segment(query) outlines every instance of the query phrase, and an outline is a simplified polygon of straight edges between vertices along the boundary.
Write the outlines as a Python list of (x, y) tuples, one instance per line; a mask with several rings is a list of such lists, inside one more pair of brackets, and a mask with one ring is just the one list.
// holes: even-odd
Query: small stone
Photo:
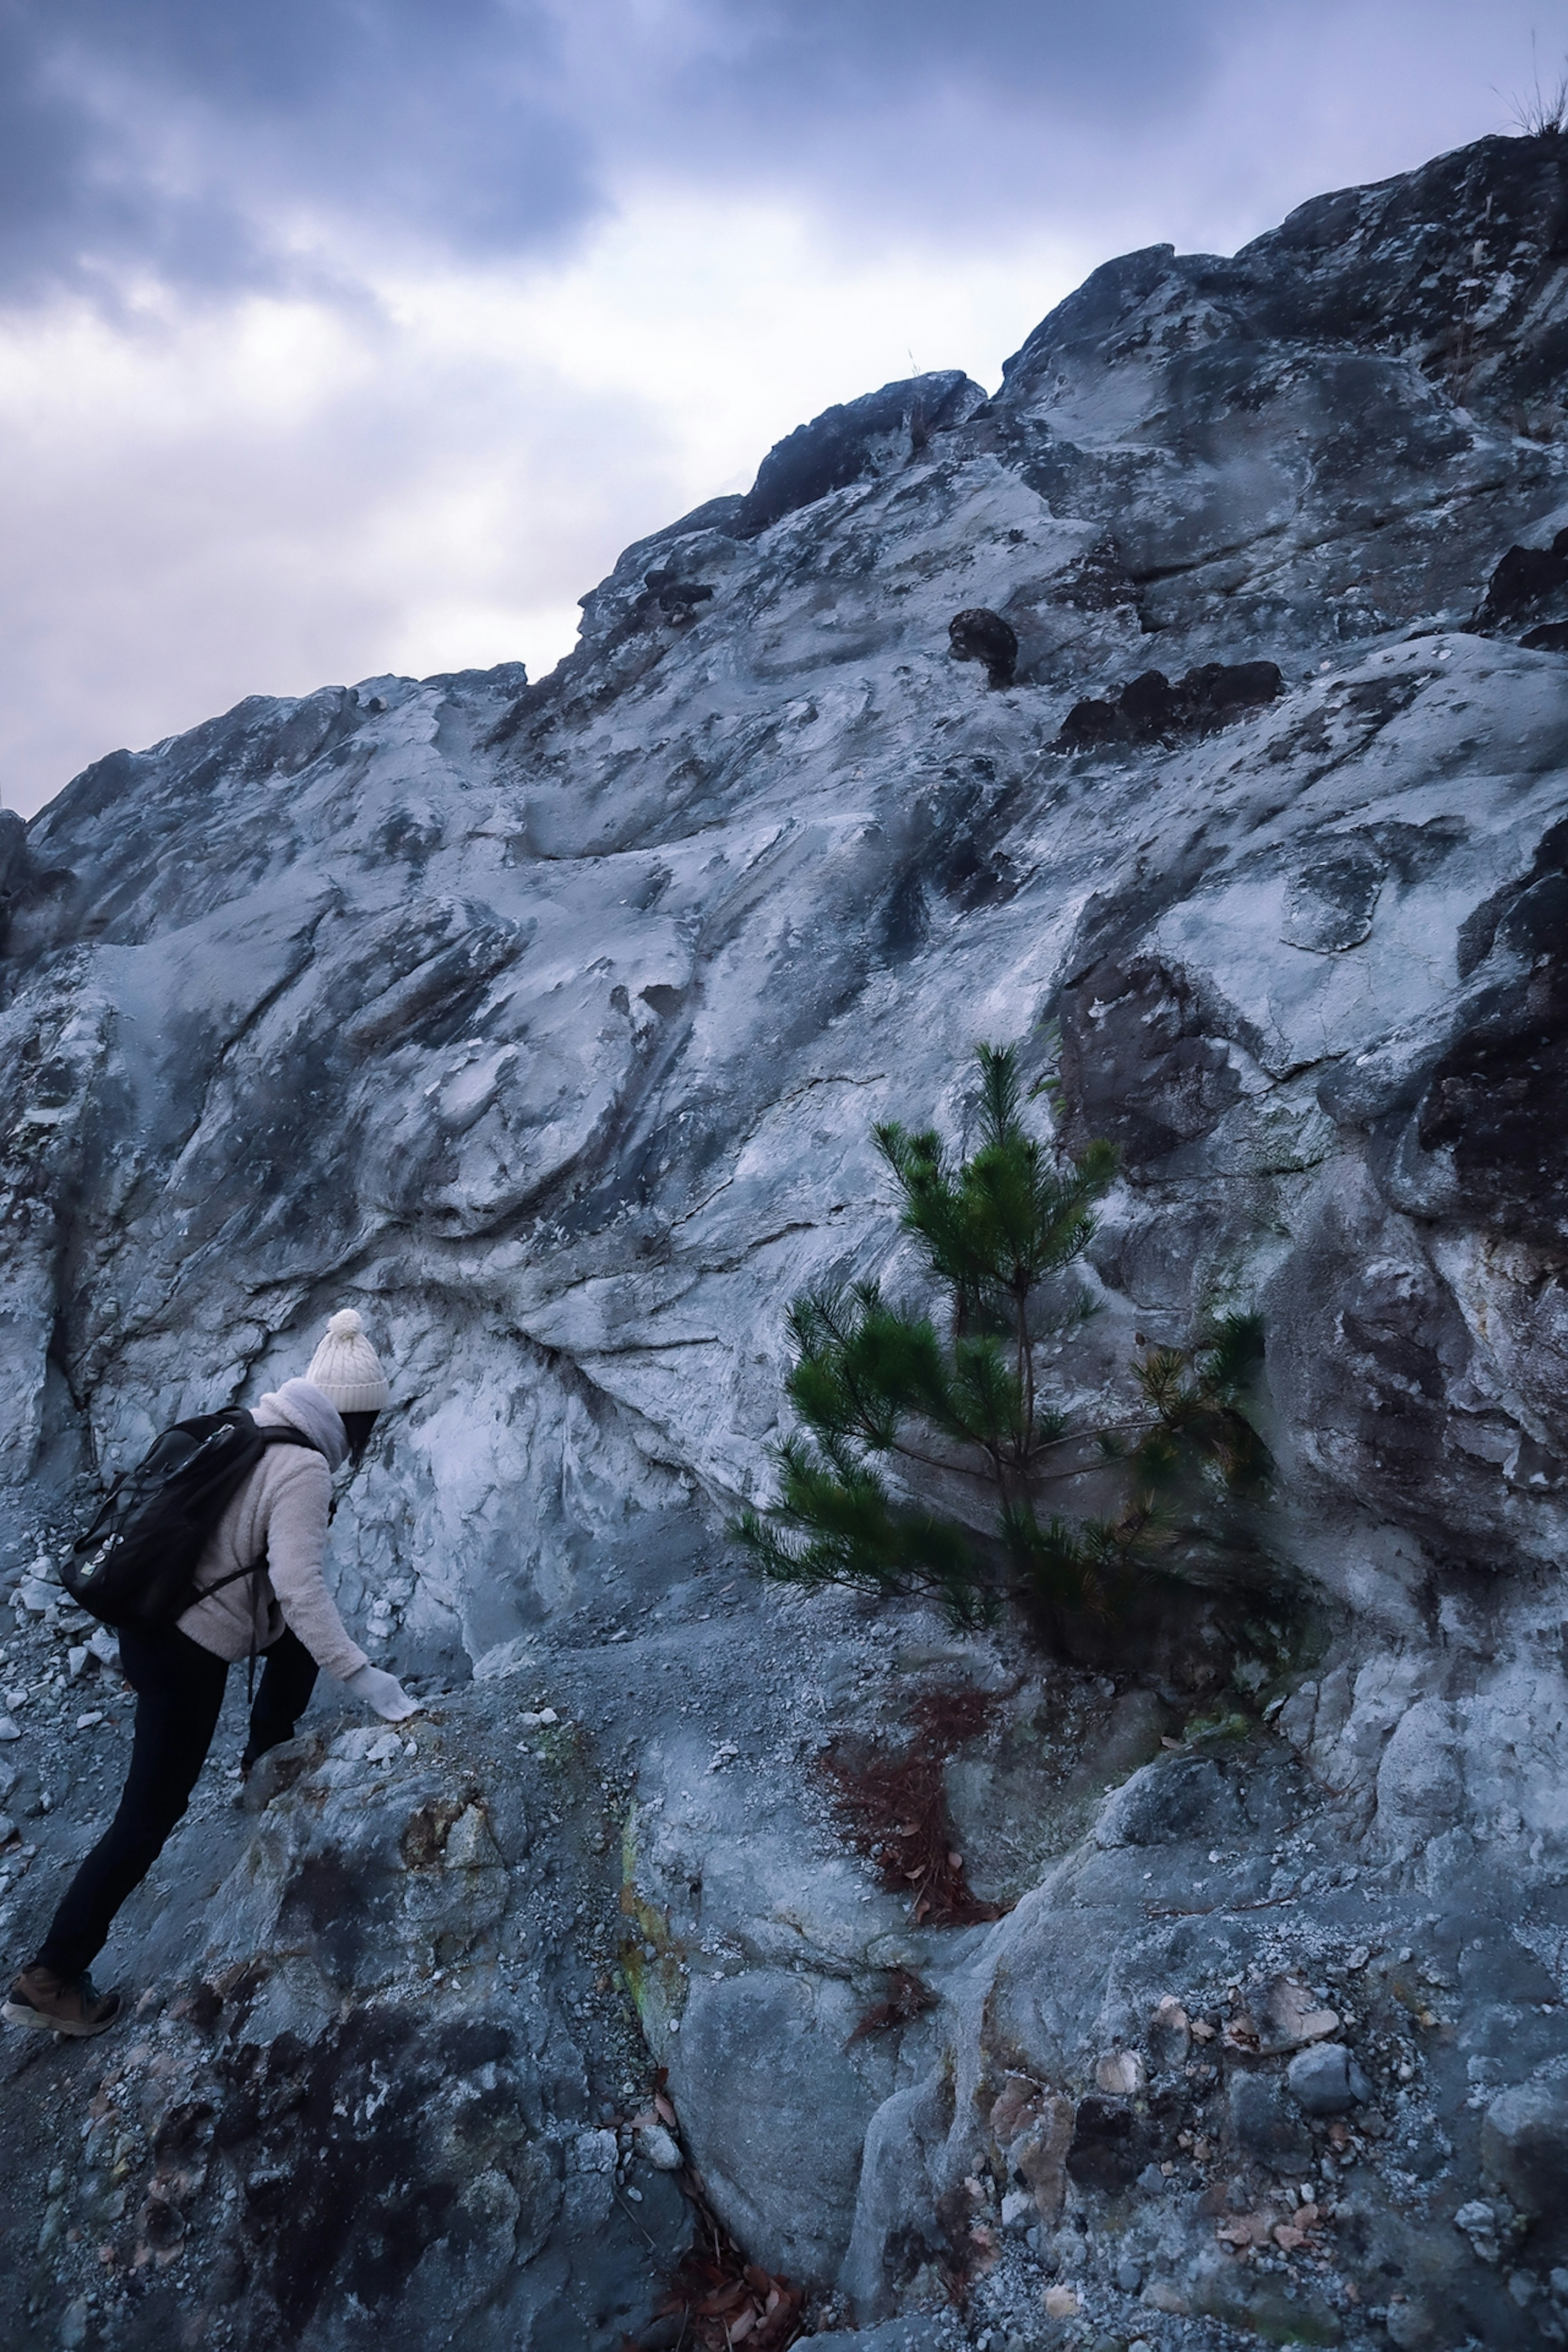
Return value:
[(1454, 2216), (1454, 2226), (1467, 2235), (1477, 2256), (1485, 2263), (1496, 2264), (1500, 2257), (1496, 2218), (1492, 2206), (1482, 2200), (1472, 2200), (1458, 2208)]
[(1190, 2050), (1192, 2035), (1190, 2022), (1182, 2002), (1171, 1996), (1166, 1996), (1158, 2004), (1152, 2017), (1148, 2037), (1151, 2060), (1157, 2071), (1173, 2071), (1185, 2063)]
[(75, 1727), (77, 1730), (89, 1729), (102, 1723), (105, 1719), (101, 1711), (89, 1711), (78, 1717)]
[(1507, 2286), (1510, 2296), (1521, 2309), (1527, 2306), (1536, 2294), (1537, 2283), (1532, 2274), (1521, 2270), (1517, 2270), (1508, 2274)]
[(74, 1683), (79, 1678), (86, 1666), (89, 1658), (92, 1654), (85, 1644), (68, 1647), (68, 1671), (69, 1680)]
[(654, 2123), (638, 2127), (636, 2136), (638, 2151), (654, 2168), (662, 2171), (671, 2171), (680, 2168), (683, 2160), (680, 2149), (670, 2133), (662, 2124)]
[(1075, 2286), (1062, 2284), (1050, 2286), (1045, 2291), (1044, 2303), (1047, 2315), (1053, 2318), (1068, 2318), (1076, 2315), (1080, 2308), (1079, 2296)]
[(613, 2173), (616, 2168), (618, 2152), (616, 2134), (612, 2129), (586, 2130), (578, 2134), (574, 2144), (574, 2168), (580, 2173)]
[(17, 1740), (22, 1737), (19, 1727), (9, 1716), (0, 1715), (0, 1741), (6, 1742)]
[(1117, 2265), (1115, 2273), (1116, 2283), (1121, 2291), (1129, 2294), (1138, 2294), (1143, 2282), (1143, 2274), (1141, 2265), (1130, 2257), (1124, 2257)]
[(379, 1726), (355, 1726), (333, 1737), (329, 1752), (331, 1759), (340, 1762), (362, 1763), (367, 1760), (372, 1749), (384, 1735)]
[(1002, 2202), (1001, 2220), (1005, 2230), (1020, 2230), (1027, 2226), (1034, 2219), (1037, 2213), (1035, 2200), (1028, 2191), (1016, 2188), (1005, 2192)]
[(1121, 2051), (1109, 2053), (1101, 2057), (1096, 2065), (1096, 2083), (1100, 2090), (1108, 2095), (1127, 2097), (1138, 2095), (1147, 2086), (1147, 2074), (1142, 2062), (1136, 2053)]
[(1291, 1978), (1280, 1976), (1272, 1980), (1267, 1990), (1262, 2013), (1259, 2048), (1270, 2054), (1280, 2054), (1311, 2042), (1325, 2039), (1338, 2029), (1341, 2020), (1333, 2010), (1317, 2006), (1315, 1996)]
[(1371, 2086), (1350, 2050), (1342, 2043), (1321, 2043), (1297, 2053), (1287, 2070), (1290, 2092), (1305, 2113), (1314, 2117), (1342, 2114), (1370, 2097)]

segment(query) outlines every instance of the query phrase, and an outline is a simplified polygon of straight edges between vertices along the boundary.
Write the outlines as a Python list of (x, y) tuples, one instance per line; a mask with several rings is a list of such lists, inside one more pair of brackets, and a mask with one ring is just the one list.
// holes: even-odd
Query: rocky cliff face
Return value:
[[(129, 1738), (125, 1694), (62, 1614), (48, 1570), (85, 1492), (175, 1415), (250, 1397), (301, 1364), (328, 1310), (356, 1302), (394, 1368), (400, 1411), (334, 1535), (341, 1600), (380, 1658), (424, 1682), (432, 1711), (400, 1739), (334, 1710), (235, 1808), (218, 1774), (115, 1938), (137, 2018), (91, 2050), (7, 2045), (0, 2112), (14, 2198), (0, 2294), (16, 2345), (297, 2347), (673, 2344), (657, 2305), (690, 2223), (661, 2095), (715, 2212), (758, 2269), (805, 2291), (805, 2325), (879, 2344), (1563, 2343), (1568, 2134), (1564, 1311), (1568, 616), (1568, 156), (1560, 142), (1492, 140), (1384, 186), (1321, 198), (1229, 261), (1152, 248), (1105, 267), (1029, 337), (994, 398), (957, 375), (887, 387), (782, 443), (757, 482), (633, 548), (585, 602), (581, 648), (537, 686), (514, 668), (248, 702), (187, 737), (99, 762), (1, 850), (5, 1279), (0, 1438), (17, 1631), (5, 1654), (5, 1933), (22, 1954), (110, 1793)], [(758, 1591), (724, 1542), (726, 1514), (769, 1486), (789, 1296), (811, 1277), (901, 1271), (868, 1134), (876, 1118), (963, 1119), (972, 1041), (1021, 1038), (1038, 1069), (1057, 1024), (1068, 1134), (1116, 1137), (1125, 1174), (1095, 1242), (1085, 1402), (1113, 1387), (1137, 1333), (1175, 1339), (1208, 1307), (1261, 1310), (1282, 1485), (1265, 1593), (1223, 1643), (1198, 1600), (1185, 1646), (1071, 1664), (901, 1613)], [(868, 1758), (937, 1797), (977, 1899), (969, 1926), (916, 1924), (852, 1791)], [(1018, 637), (1013, 687), (948, 656), (949, 619), (983, 606)], [(1227, 700), (1226, 673), (1263, 663), (1280, 690)]]

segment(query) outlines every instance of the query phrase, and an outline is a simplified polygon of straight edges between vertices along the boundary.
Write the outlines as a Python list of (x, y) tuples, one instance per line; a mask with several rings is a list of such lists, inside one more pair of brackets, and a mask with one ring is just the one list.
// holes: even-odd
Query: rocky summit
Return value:
[[(186, 736), (98, 761), (29, 826), (0, 830), (4, 1556), (14, 1628), (0, 1649), (0, 1923), (19, 1962), (111, 1801), (129, 1746), (129, 1693), (58, 1574), (94, 1494), (174, 1417), (253, 1399), (305, 1363), (329, 1311), (355, 1304), (392, 1370), (396, 1415), (334, 1525), (332, 1567), (346, 1618), (426, 1707), (395, 1733), (321, 1689), (305, 1728), (237, 1794), (239, 1691), (196, 1803), (105, 1956), (132, 2012), (99, 2043), (12, 2034), (0, 2059), (0, 2334), (14, 2349), (546, 2352), (815, 2340), (856, 2347), (1531, 2347), (1568, 2342), (1568, 140), (1490, 139), (1402, 178), (1317, 199), (1230, 259), (1152, 247), (1106, 265), (1030, 334), (993, 395), (958, 373), (920, 376), (830, 411), (778, 446), (746, 498), (719, 499), (632, 548), (584, 601), (580, 646), (537, 684), (518, 667), (249, 700)], [(871, 1131), (879, 1119), (970, 1132), (973, 1044), (1015, 1042), (1069, 1146), (1105, 1136), (1122, 1154), (1086, 1265), (1099, 1315), (1061, 1360), (1086, 1416), (1124, 1394), (1132, 1355), (1236, 1308), (1263, 1318), (1276, 1493), (1251, 1558), (1164, 1619), (1044, 1646), (1020, 1623), (960, 1635), (927, 1609), (760, 1584), (727, 1528), (773, 1490), (791, 1298), (809, 1282), (914, 1274)], [(927, 1842), (962, 1901), (911, 1902)]]

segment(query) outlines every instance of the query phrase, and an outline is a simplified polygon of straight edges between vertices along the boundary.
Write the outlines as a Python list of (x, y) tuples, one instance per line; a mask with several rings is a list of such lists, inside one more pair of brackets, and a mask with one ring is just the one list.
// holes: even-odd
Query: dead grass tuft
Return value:
[(990, 1695), (969, 1689), (926, 1693), (912, 1709), (913, 1744), (899, 1754), (844, 1741), (822, 1758), (820, 1769), (830, 1785), (838, 1824), (851, 1848), (877, 1864), (884, 1889), (910, 1898), (910, 1920), (917, 1925), (960, 1926), (996, 1919), (1001, 1907), (977, 1900), (968, 1884), (963, 1855), (958, 1851), (945, 1798), (943, 1766), (955, 1748), (984, 1728), (996, 1702)]
[(1557, 138), (1568, 131), (1568, 70), (1560, 73), (1554, 84), (1542, 82), (1536, 36), (1531, 32), (1531, 82), (1522, 93), (1510, 93), (1509, 100), (1511, 126), (1519, 135), (1529, 138)]
[[(625, 2337), (621, 2352), (726, 2352), (743, 2344), (750, 2352), (785, 2352), (801, 2336), (803, 2292), (747, 2259), (712, 2209), (699, 2173), (689, 2163), (674, 2177), (693, 2210), (693, 2240), (671, 2275), (667, 2298), (657, 2312), (644, 2345)], [(678, 2118), (668, 2094), (668, 2069), (659, 2068), (655, 2075), (651, 2110), (641, 2121), (655, 2119), (679, 2134)]]
[(746, 2260), (689, 2175), (681, 2182), (695, 2209), (695, 2239), (673, 2274), (668, 2294), (657, 2317), (664, 2324), (679, 2320), (681, 2352), (729, 2352), (729, 2347), (744, 2345), (749, 2352), (784, 2352), (800, 2337), (802, 2294), (785, 2280)]
[(922, 1694), (911, 1710), (911, 1719), (922, 1743), (943, 1760), (960, 1746), (979, 1736), (988, 1726), (999, 1704), (995, 1695), (973, 1689), (946, 1688)]

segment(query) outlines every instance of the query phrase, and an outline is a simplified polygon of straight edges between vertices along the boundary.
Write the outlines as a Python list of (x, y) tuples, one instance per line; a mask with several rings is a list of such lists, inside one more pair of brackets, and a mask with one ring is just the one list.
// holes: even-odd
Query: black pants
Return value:
[[(174, 1628), (153, 1633), (126, 1628), (119, 1636), (122, 1666), (137, 1695), (132, 1755), (121, 1802), (109, 1830), (80, 1864), (36, 1959), (69, 1981), (83, 1975), (106, 1941), (114, 1915), (152, 1867), (186, 1808), (215, 1734), (226, 1681), (227, 1664)], [(290, 1629), (268, 1650), (249, 1720), (247, 1762), (291, 1738), (316, 1681), (318, 1664)]]

